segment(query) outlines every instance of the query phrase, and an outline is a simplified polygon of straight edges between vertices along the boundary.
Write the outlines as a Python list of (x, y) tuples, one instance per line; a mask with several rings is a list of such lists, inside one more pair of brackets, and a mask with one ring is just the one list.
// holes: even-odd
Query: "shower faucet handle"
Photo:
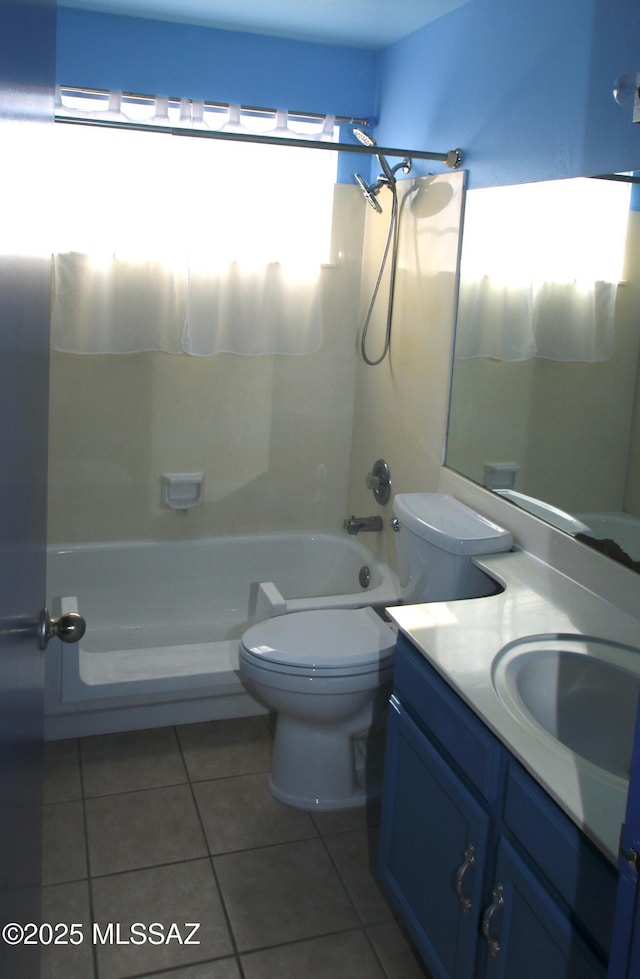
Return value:
[(367, 474), (367, 487), (372, 490), (375, 498), (380, 504), (384, 505), (389, 501), (391, 493), (391, 473), (388, 465), (384, 460), (380, 459), (375, 462), (371, 472)]

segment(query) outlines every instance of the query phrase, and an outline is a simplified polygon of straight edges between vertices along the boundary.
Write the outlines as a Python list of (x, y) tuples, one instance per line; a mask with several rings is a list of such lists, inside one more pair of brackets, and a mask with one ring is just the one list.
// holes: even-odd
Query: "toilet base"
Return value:
[(361, 790), (344, 799), (321, 800), (289, 794), (281, 790), (270, 776), (269, 787), (272, 794), (277, 800), (295, 808), (303, 809), (309, 811), (327, 811), (340, 810), (365, 806), (370, 796)]
[[(375, 781), (369, 777), (369, 765), (365, 759), (370, 732), (366, 730), (356, 737), (344, 731), (337, 731), (331, 726), (312, 727), (293, 718), (279, 714), (277, 723), (269, 785), (272, 795), (280, 801), (293, 807), (313, 811), (329, 811), (363, 806), (380, 792), (379, 778)], [(384, 739), (377, 736), (377, 748)]]

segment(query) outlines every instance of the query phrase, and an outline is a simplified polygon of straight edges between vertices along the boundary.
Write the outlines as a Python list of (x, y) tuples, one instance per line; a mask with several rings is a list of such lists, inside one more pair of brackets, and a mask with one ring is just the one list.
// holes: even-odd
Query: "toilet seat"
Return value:
[(240, 655), (265, 670), (292, 675), (311, 676), (351, 676), (373, 672), (390, 665), (394, 652), (396, 634), (392, 626), (383, 620), (370, 608), (353, 609), (326, 609), (289, 613), (260, 622), (248, 629), (242, 637)]

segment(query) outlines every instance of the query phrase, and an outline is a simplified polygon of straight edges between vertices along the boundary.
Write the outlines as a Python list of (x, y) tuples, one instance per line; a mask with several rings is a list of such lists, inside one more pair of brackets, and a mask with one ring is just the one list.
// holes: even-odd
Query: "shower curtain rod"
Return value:
[(595, 179), (618, 181), (636, 184), (640, 184), (640, 176), (635, 174), (619, 173), (617, 174), (604, 174), (596, 175), (592, 178)]
[[(457, 169), (462, 163), (462, 151), (458, 148), (444, 153), (380, 146), (367, 146), (357, 143), (332, 142), (291, 137), (276, 137), (258, 134), (248, 134), (225, 131), (205, 130), (166, 126), (158, 126), (137, 122), (58, 116), (55, 121), (60, 123), (132, 130), (208, 139), (223, 139), (233, 141), (347, 152), (371, 156), (407, 157), (443, 162), (448, 168)], [(349, 119), (349, 123), (356, 121)]]

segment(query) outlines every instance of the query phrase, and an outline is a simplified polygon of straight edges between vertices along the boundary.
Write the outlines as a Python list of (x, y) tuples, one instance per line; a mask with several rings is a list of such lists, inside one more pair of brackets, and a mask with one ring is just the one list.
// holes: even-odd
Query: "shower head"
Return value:
[(375, 147), (376, 143), (373, 137), (365, 131), (358, 128), (353, 128), (353, 133), (360, 142), (364, 145), (370, 147)]
[[(392, 190), (396, 182), (395, 175), (398, 170), (402, 169), (404, 173), (409, 174), (413, 162), (407, 157), (394, 167), (390, 167), (385, 157), (380, 154), (375, 154), (383, 171), (376, 184), (367, 186), (359, 175), (354, 174), (368, 202), (378, 210), (382, 210), (373, 195), (377, 194), (383, 185), (388, 185)], [(376, 141), (368, 132), (358, 128), (353, 128), (353, 133), (362, 144), (368, 147), (377, 147)]]
[[(373, 137), (363, 130), (354, 127), (353, 133), (362, 144), (368, 147), (375, 147), (377, 144)], [(391, 186), (395, 181), (394, 173), (384, 157), (380, 154), (376, 154), (378, 160), (383, 171), (384, 176)]]
[(358, 172), (354, 174), (356, 180), (365, 199), (377, 213), (382, 213), (382, 208), (376, 198), (376, 197), (380, 190), (382, 185), (378, 183), (371, 185), (367, 185), (363, 178)]

